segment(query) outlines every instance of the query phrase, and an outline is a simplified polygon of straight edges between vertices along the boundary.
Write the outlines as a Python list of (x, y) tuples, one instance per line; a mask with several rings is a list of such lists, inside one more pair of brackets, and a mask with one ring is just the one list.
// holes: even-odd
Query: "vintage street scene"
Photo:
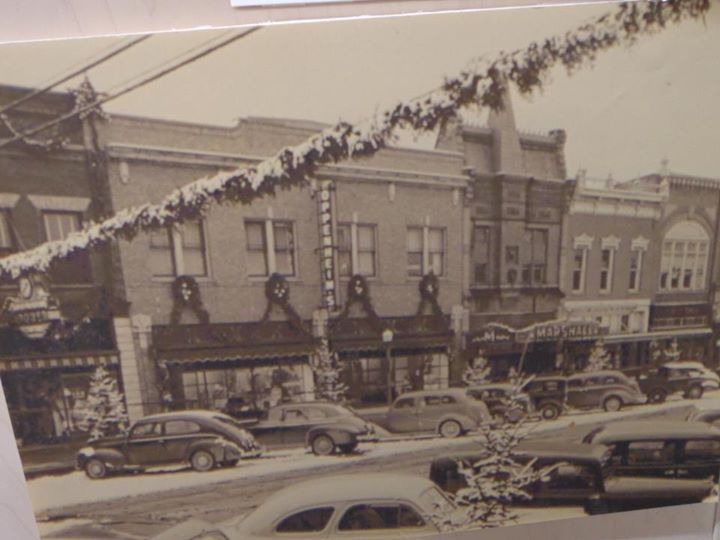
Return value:
[(0, 60), (0, 378), (42, 538), (93, 539), (414, 538), (474, 529), (716, 500), (720, 467), (720, 163), (717, 156), (718, 76), (711, 64), (720, 26), (719, 7), (706, 0), (671, 1), (316, 24), (4, 46)]

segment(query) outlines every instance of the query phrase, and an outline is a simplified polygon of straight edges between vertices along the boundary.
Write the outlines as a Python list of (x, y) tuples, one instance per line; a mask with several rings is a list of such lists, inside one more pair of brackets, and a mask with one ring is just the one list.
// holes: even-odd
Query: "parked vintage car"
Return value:
[(509, 383), (497, 383), (493, 384), (486, 384), (471, 386), (466, 388), (466, 393), (473, 398), (482, 401), (488, 408), (493, 419), (506, 420), (514, 423), (533, 412), (533, 406), (529, 395), (521, 390), (517, 391), (515, 386)]
[(450, 516), (456, 509), (454, 504), (430, 481), (421, 477), (397, 474), (372, 473), (359, 475), (335, 475), (299, 483), (276, 492), (257, 508), (248, 514), (217, 525), (195, 520), (178, 525), (156, 536), (154, 540), (226, 540), (265, 539), (285, 537), (302, 538), (308, 540), (334, 538), (389, 540), (400, 538), (414, 538), (437, 535), (439, 531), (428, 517), (442, 512)]
[(663, 366), (672, 372), (701, 379), (704, 390), (715, 390), (720, 389), (720, 376), (702, 363), (697, 361), (679, 361), (675, 362), (666, 362)]
[(566, 393), (567, 379), (562, 376), (540, 376), (532, 379), (523, 385), (523, 392), (529, 396), (531, 405), (539, 414), (542, 419), (547, 420), (553, 420), (560, 416), (565, 409), (566, 403)]
[[(701, 502), (712, 496), (714, 483), (708, 479), (696, 480), (655, 479), (622, 477), (607, 477), (604, 467), (611, 455), (611, 451), (607, 446), (573, 443), (563, 441), (528, 441), (520, 444), (515, 453), (517, 463), (530, 466), (537, 470), (545, 469), (549, 471), (542, 479), (527, 486), (526, 490), (531, 499), (516, 501), (516, 505), (546, 506), (559, 504), (566, 505), (582, 505), (587, 513), (594, 514)], [(453, 495), (467, 486), (464, 476), (459, 472), (459, 462), (469, 465), (481, 457), (476, 453), (466, 453), (450, 457), (437, 458), (431, 464), (430, 477), (441, 489)]]
[(256, 457), (261, 454), (262, 448), (253, 437), (232, 418), (224, 414), (212, 411), (184, 411), (147, 416), (135, 422), (125, 434), (93, 440), (76, 454), (76, 466), (93, 479), (103, 478), (110, 472), (143, 470), (148, 467), (187, 462), (195, 471), (208, 471), (217, 466), (234, 466), (241, 458)]
[(387, 415), (385, 424), (391, 433), (434, 432), (448, 438), (457, 437), (476, 429), (483, 423), (488, 423), (492, 420), (488, 408), (482, 401), (478, 401), (467, 395), (464, 389), (447, 389), (443, 390), (427, 390), (405, 393), (398, 397), (391, 406)]
[(583, 442), (594, 444), (603, 444), (611, 447), (612, 453), (607, 465), (608, 473), (617, 476), (638, 476), (672, 478), (704, 478), (713, 477), (717, 481), (720, 470), (720, 429), (703, 422), (665, 421), (647, 422), (635, 421), (613, 423), (596, 429), (584, 437)]
[(699, 410), (694, 408), (687, 414), (686, 420), (692, 422), (703, 422), (712, 425), (716, 427), (720, 427), (720, 409), (716, 408)]
[(706, 378), (698, 372), (691, 370), (679, 370), (665, 365), (647, 371), (638, 375), (638, 382), (643, 393), (647, 396), (650, 403), (663, 403), (670, 395), (681, 393), (685, 399), (701, 399), (705, 390)]
[(579, 409), (601, 408), (610, 412), (618, 411), (626, 405), (645, 403), (646, 400), (637, 382), (619, 371), (607, 370), (594, 372), (580, 373), (568, 377), (566, 403), (568, 407)]
[(260, 443), (267, 447), (308, 446), (315, 455), (329, 455), (335, 452), (348, 453), (354, 451), (360, 441), (376, 440), (375, 430), (372, 424), (363, 419), (350, 409), (330, 402), (314, 401), (316, 402), (287, 403), (270, 408), (265, 418), (254, 424), (246, 424), (246, 428), (251, 432)]

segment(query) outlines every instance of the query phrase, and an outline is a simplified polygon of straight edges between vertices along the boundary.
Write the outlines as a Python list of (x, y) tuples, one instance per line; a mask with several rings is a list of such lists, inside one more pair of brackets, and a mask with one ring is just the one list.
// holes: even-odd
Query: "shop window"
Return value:
[(276, 533), (298, 533), (319, 532), (325, 529), (334, 511), (334, 507), (322, 507), (302, 511), (287, 517), (282, 520), (276, 527)]
[[(91, 268), (89, 254), (85, 249), (74, 253), (65, 259), (56, 261), (53, 265), (51, 273), (52, 282), (58, 284), (80, 284), (89, 282), (91, 278)], [(58, 241), (65, 240), (70, 234), (82, 230), (82, 214), (78, 212), (52, 211), (46, 211), (42, 213), (47, 241)]]
[(342, 531), (361, 530), (394, 529), (398, 528), (421, 527), (425, 525), (421, 516), (409, 506), (401, 504), (359, 504), (351, 507), (344, 514), (339, 523), (338, 530)]
[(686, 221), (674, 225), (667, 233), (663, 242), (659, 283), (660, 289), (665, 291), (682, 290), (701, 290), (705, 288), (705, 276), (708, 256), (709, 236), (705, 230), (700, 224), (690, 221)]
[(248, 275), (252, 277), (267, 277), (275, 272), (284, 276), (295, 276), (297, 271), (295, 254), (296, 246), (293, 221), (268, 220), (249, 220), (245, 222), (247, 253), (246, 259), (248, 270)]
[(478, 285), (490, 285), (491, 243), (491, 227), (484, 225), (475, 225), (473, 232), (472, 254), (474, 283)]
[(345, 277), (358, 274), (369, 277), (376, 276), (376, 227), (372, 225), (351, 223), (338, 225), (338, 260), (340, 276)]
[(444, 275), (444, 259), (445, 255), (444, 236), (444, 229), (425, 226), (426, 227), (409, 227), (407, 230), (407, 272), (409, 276), (422, 276), (431, 272), (438, 276)]
[(204, 221), (200, 220), (179, 225), (174, 225), (163, 230), (155, 231), (150, 234), (150, 265), (154, 277), (171, 277), (183, 275), (188, 275), (198, 277), (208, 276), (207, 256)]
[(15, 251), (15, 241), (9, 212), (6, 210), (0, 210), (0, 258), (9, 255)]

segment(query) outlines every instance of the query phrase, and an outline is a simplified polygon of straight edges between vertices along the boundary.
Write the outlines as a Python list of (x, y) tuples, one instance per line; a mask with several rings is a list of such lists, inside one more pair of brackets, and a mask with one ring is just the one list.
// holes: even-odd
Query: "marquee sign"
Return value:
[(552, 321), (537, 324), (521, 329), (515, 329), (499, 323), (490, 323), (484, 326), (471, 340), (473, 344), (481, 346), (498, 346), (503, 344), (545, 342), (565, 340), (587, 340), (594, 339), (606, 333), (606, 328), (602, 327), (597, 323), (592, 321), (572, 320)]
[(331, 312), (337, 310), (337, 296), (334, 247), (333, 234), (333, 213), (332, 194), (333, 186), (331, 181), (320, 181), (317, 194), (318, 206), (318, 216), (320, 232), (320, 249), (321, 275), (323, 299), (324, 306)]
[(57, 299), (49, 294), (49, 287), (46, 279), (38, 275), (19, 278), (19, 294), (14, 297), (8, 297), (3, 306), (3, 315), (10, 325), (16, 327), (25, 334), (28, 338), (37, 339), (45, 337), (51, 324), (62, 319)]
[(504, 325), (496, 323), (489, 323), (481, 330), (479, 334), (475, 335), (472, 339), (473, 344), (483, 345), (507, 343), (515, 343), (516, 330)]

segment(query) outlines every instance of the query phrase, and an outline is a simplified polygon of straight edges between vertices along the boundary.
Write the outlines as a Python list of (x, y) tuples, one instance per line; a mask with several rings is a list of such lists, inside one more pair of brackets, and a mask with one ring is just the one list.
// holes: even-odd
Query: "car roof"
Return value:
[(593, 439), (594, 443), (629, 441), (684, 438), (720, 438), (720, 430), (708, 424), (699, 422), (675, 421), (646, 422), (638, 421), (628, 421), (610, 424), (597, 433)]
[(439, 395), (437, 394), (449, 395), (466, 396), (466, 388), (446, 388), (448, 389), (428, 390), (423, 390), (407, 392), (400, 395), (398, 399), (402, 398), (411, 397), (419, 397), (431, 395)]
[(223, 413), (218, 411), (204, 410), (190, 410), (186, 411), (181, 411), (161, 413), (145, 416), (137, 421), (142, 423), (154, 421), (180, 420), (189, 419), (209, 419), (213, 420), (219, 417), (228, 417)]
[(415, 501), (419, 495), (429, 489), (436, 488), (435, 484), (430, 480), (421, 476), (391, 473), (365, 473), (363, 474), (336, 474), (297, 483), (278, 491), (269, 497), (255, 510), (239, 523), (240, 529), (253, 531), (269, 526), (272, 522), (297, 509), (325, 505), (334, 506), (345, 501), (382, 500), (395, 499)]
[(567, 379), (573, 379), (590, 377), (599, 376), (619, 376), (626, 377), (626, 375), (620, 371), (616, 370), (599, 370), (601, 371), (586, 372), (574, 374)]
[[(600, 444), (588, 444), (549, 440), (532, 440), (530, 441), (522, 441), (515, 449), (514, 454), (543, 460), (548, 459), (555, 461), (587, 462), (598, 463), (604, 460), (608, 452), (608, 448)], [(466, 452), (440, 458), (452, 461), (479, 459), (480, 455), (476, 452)]]
[(516, 387), (509, 383), (488, 383), (486, 384), (481, 384), (468, 386), (465, 390), (474, 389), (480, 390), (489, 389), (494, 389), (512, 390)]

